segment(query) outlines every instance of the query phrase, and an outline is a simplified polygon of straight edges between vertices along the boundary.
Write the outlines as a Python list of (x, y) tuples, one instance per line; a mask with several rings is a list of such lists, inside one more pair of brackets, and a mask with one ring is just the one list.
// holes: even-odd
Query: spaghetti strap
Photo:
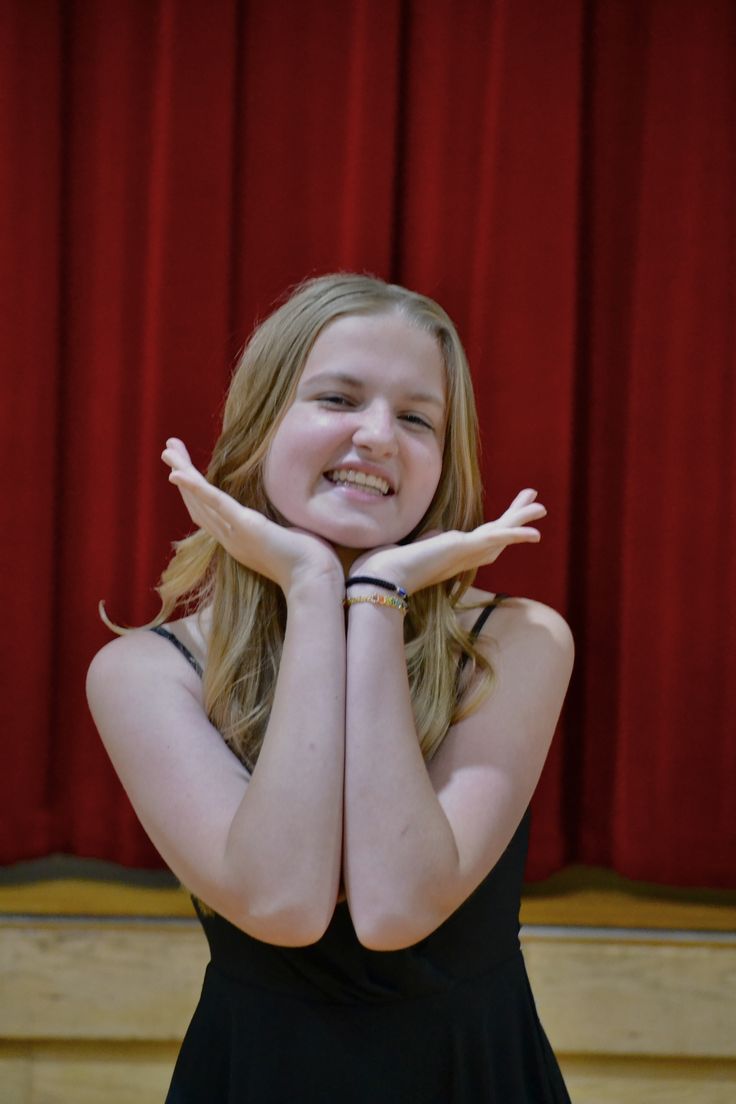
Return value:
[[(476, 641), (486, 622), (490, 616), (500, 603), (511, 596), (505, 593), (497, 593), (489, 604), (484, 607), (470, 630), (470, 635), (472, 642)], [(465, 667), (470, 657), (468, 653), (464, 652), (461, 656), (459, 661), (457, 674), (459, 678)]]
[[(201, 666), (190, 651), (173, 633), (161, 626), (154, 626), (151, 631), (170, 641), (187, 660), (198, 675), (202, 677), (203, 672)], [(510, 595), (504, 593), (498, 593), (488, 605), (484, 607), (470, 630), (471, 639), (476, 640), (489, 617), (497, 606)], [(463, 669), (469, 657), (466, 652), (461, 658), (459, 668)]]
[(489, 617), (501, 602), (511, 596), (505, 593), (500, 593), (495, 595), (491, 602), (483, 609), (470, 630), (470, 636), (475, 642)]
[(196, 659), (186, 646), (172, 633), (168, 630), (161, 626), (156, 626), (149, 630), (170, 641), (181, 653), (187, 660), (201, 679), (203, 673), (202, 668)]

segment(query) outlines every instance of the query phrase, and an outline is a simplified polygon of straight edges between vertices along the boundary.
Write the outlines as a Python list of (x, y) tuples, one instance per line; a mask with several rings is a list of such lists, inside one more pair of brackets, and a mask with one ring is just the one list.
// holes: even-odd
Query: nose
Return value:
[(373, 402), (358, 413), (358, 424), (353, 435), (353, 441), (356, 446), (375, 455), (388, 456), (393, 455), (397, 448), (396, 428), (393, 413), (387, 403)]

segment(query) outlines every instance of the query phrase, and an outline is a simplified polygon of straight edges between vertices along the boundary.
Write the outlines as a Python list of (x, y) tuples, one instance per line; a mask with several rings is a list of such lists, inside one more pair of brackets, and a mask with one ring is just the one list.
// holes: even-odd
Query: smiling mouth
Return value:
[(380, 477), (351, 469), (333, 469), (325, 473), (325, 478), (335, 485), (354, 486), (380, 496), (387, 496), (394, 493), (386, 480)]

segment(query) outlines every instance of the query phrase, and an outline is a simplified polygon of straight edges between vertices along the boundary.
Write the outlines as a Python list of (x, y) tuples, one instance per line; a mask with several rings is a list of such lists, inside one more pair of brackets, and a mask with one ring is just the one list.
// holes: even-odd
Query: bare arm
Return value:
[[(94, 658), (88, 677), (89, 705), (111, 758), (146, 830), (173, 871), (192, 891), (246, 932), (267, 941), (289, 945), (312, 943), (323, 933), (333, 912), (339, 884), (341, 854), (344, 735), (345, 632), (342, 604), (342, 573), (315, 539), (237, 513), (241, 508), (203, 489), (211, 511), (226, 509), (224, 540), (241, 556), (246, 554), (232, 543), (257, 543), (260, 559), (278, 573), (287, 599), (287, 625), (273, 709), (258, 762), (251, 779), (203, 713), (199, 680), (175, 649), (152, 633), (134, 633), (111, 643)], [(192, 475), (189, 501), (199, 493)]]
[[(473, 715), (453, 726), (428, 770), (421, 756), (410, 703), (401, 618), (394, 610), (361, 603), (350, 608), (347, 660), (345, 802), (345, 881), (351, 913), (358, 936), (369, 947), (388, 950), (413, 944), (431, 932), (461, 904), (498, 860), (521, 818), (536, 785), (562, 705), (572, 666), (572, 638), (564, 621), (554, 611), (538, 603), (515, 599), (494, 613), (492, 630), (499, 647), (490, 656), (498, 678), (494, 692)], [(471, 534), (446, 534), (411, 546), (377, 551), (359, 562), (360, 573), (399, 581), (412, 591), (464, 568), (468, 563), (491, 562), (509, 542), (538, 539), (538, 533), (521, 523), (544, 515), (544, 508), (533, 502), (534, 492), (523, 492), (501, 520)]]
[[(534, 791), (559, 716), (572, 667), (573, 643), (566, 622), (547, 606), (516, 599), (493, 614), (493, 631), (499, 647), (488, 653), (498, 677), (494, 692), (474, 714), (452, 727), (428, 769), (421, 757), (411, 709), (399, 620), (391, 610), (354, 606), (349, 619), (345, 791), (346, 887), (356, 931), (366, 946), (387, 950), (413, 944), (440, 925), (476, 887), (502, 855)], [(487, 638), (480, 646), (490, 648)]]

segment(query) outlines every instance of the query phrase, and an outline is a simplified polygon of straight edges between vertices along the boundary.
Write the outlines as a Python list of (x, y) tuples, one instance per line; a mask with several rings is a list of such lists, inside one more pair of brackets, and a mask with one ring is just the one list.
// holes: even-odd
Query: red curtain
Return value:
[(280, 292), (306, 275), (340, 268), (372, 271), (437, 297), (457, 320), (471, 355), (481, 414), (489, 517), (523, 485), (537, 486), (549, 510), (540, 547), (515, 549), (482, 576), (486, 586), (540, 598), (567, 614), (578, 641), (578, 659), (568, 705), (537, 795), (528, 876), (537, 879), (570, 862), (601, 863), (632, 877), (679, 885), (733, 886), (736, 845), (736, 678), (736, 498), (734, 474), (734, 254), (736, 10), (730, 0), (577, 0), (551, 5), (538, 0), (212, 0), (1, 0), (0, 13), (1, 331), (6, 344), (3, 422), (5, 608), (1, 862), (65, 852), (147, 867), (161, 863), (134, 819), (87, 716), (83, 693), (85, 666), (108, 635), (96, 616), (101, 596), (113, 617), (134, 625), (156, 612), (153, 585), (187, 520), (158, 457), (166, 435), (182, 436), (202, 466), (215, 439), (224, 390), (239, 345)]

